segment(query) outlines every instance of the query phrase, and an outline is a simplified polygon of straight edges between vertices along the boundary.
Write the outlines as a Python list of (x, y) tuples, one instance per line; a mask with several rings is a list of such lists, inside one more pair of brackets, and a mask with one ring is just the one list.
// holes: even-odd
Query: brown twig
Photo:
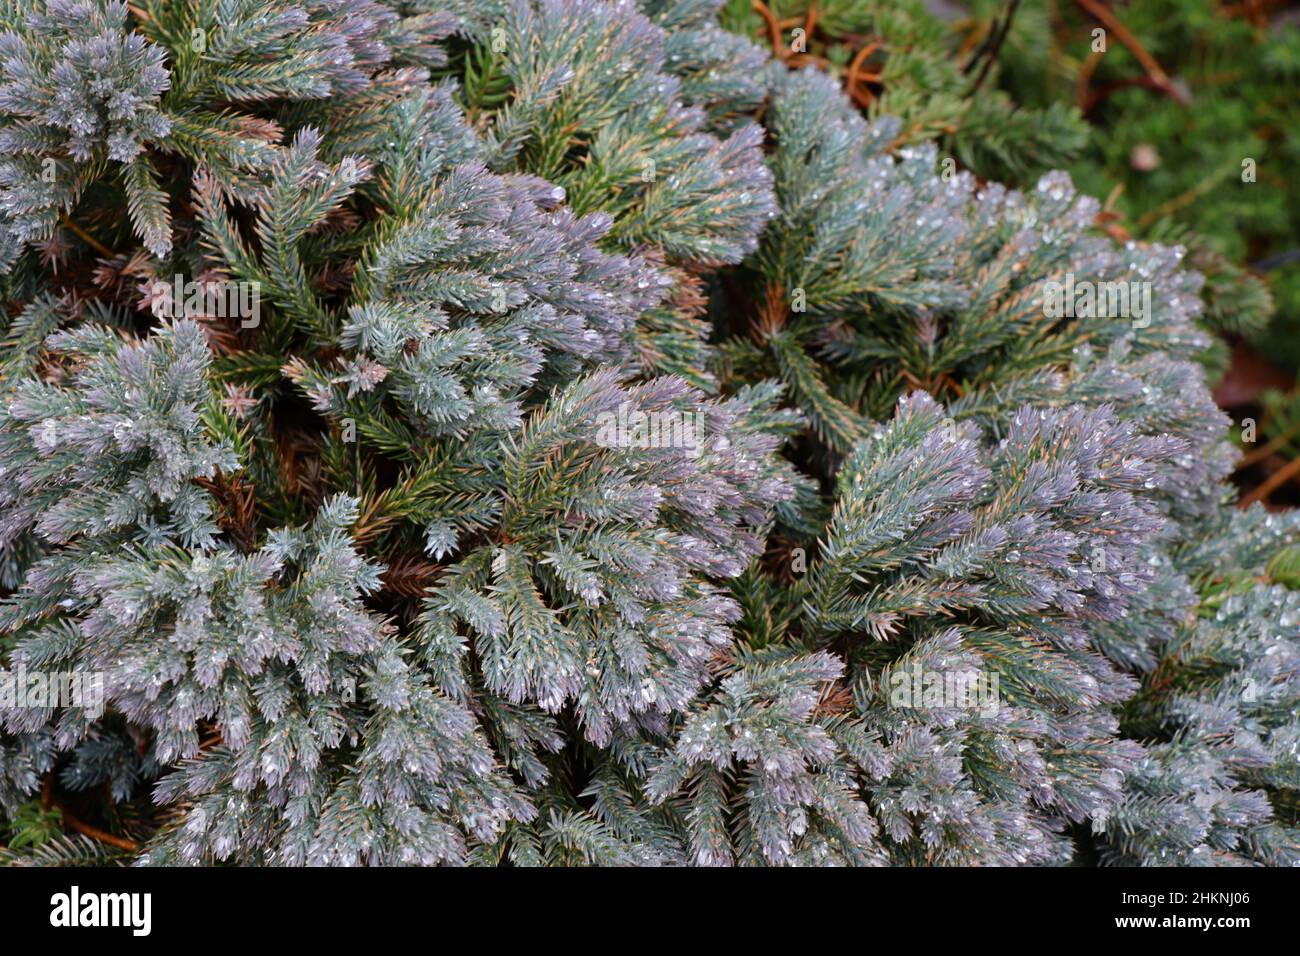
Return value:
[(1295, 422), (1288, 429), (1261, 447), (1243, 455), (1237, 466), (1238, 471), (1248, 468), (1264, 460), (1283, 449), (1286, 445), (1300, 430), (1300, 422)]
[(1155, 90), (1162, 93), (1169, 91), (1149, 75), (1140, 75), (1111, 82), (1096, 90), (1087, 91), (1086, 97), (1080, 105), (1081, 112), (1091, 113), (1097, 105), (1113, 93), (1123, 89), (1136, 88), (1145, 88)]
[(1243, 509), (1256, 502), (1265, 502), (1270, 494), (1294, 478), (1300, 475), (1300, 457), (1289, 461), (1283, 466), (1271, 474), (1238, 502), (1238, 507)]
[(991, 23), (987, 25), (977, 21), (975, 28), (962, 46), (961, 53), (969, 55), (961, 69), (963, 75), (968, 74), (983, 57), (998, 33), (999, 23), (995, 16)]
[[(817, 21), (817, 7), (815, 1), (810, 7), (804, 18), (793, 17), (781, 22), (783, 30), (787, 24), (792, 27), (803, 26), (806, 44), (812, 40)], [(801, 66), (811, 63), (827, 69), (831, 67), (830, 61), (824, 57), (808, 53), (806, 47), (803, 53), (792, 53), (786, 59), (787, 65), (794, 67)]]
[(966, 17), (952, 23), (953, 29), (962, 36), (956, 52), (957, 59), (965, 59), (966, 64), (961, 72), (967, 72), (978, 50), (987, 40), (989, 31), (984, 22), (975, 17)]
[(1155, 87), (1184, 105), (1189, 102), (1185, 93), (1179, 90), (1156, 60), (1147, 52), (1143, 46), (1115, 15), (1111, 10), (1097, 0), (1075, 0), (1083, 9), (1109, 29), (1132, 54), (1146, 72)]
[(769, 31), (771, 44), (775, 55), (783, 61), (787, 58), (788, 54), (782, 41), (782, 33), (780, 25), (773, 13), (762, 0), (751, 0), (752, 9), (763, 17), (766, 22)]
[(129, 839), (113, 835), (81, 821), (70, 813), (65, 807), (61, 807), (64, 823), (73, 830), (79, 833), (101, 842), (133, 854), (139, 852), (139, 844)]
[(52, 777), (47, 777), (42, 788), (41, 803), (43, 809), (57, 808), (65, 825), (76, 832), (127, 852), (136, 853), (139, 849), (139, 844), (132, 840), (109, 833), (80, 820), (53, 796)]
[(986, 46), (976, 53), (976, 57), (967, 63), (963, 70), (969, 70), (973, 65), (976, 58), (982, 58), (983, 62), (979, 73), (968, 91), (969, 96), (980, 88), (990, 72), (1009, 33), (1010, 28), (1022, 0), (1012, 0), (1000, 27), (995, 23), (992, 33), (986, 42)]
[(111, 259), (116, 255), (113, 251), (92, 236), (75, 223), (65, 213), (60, 216), (60, 223), (71, 231), (103, 256)]
[(844, 81), (846, 92), (860, 107), (867, 108), (877, 97), (868, 87), (859, 88), (859, 84), (878, 83), (882, 81), (883, 71), (864, 71), (862, 68), (869, 57), (882, 47), (881, 40), (873, 39), (859, 50), (847, 68)]

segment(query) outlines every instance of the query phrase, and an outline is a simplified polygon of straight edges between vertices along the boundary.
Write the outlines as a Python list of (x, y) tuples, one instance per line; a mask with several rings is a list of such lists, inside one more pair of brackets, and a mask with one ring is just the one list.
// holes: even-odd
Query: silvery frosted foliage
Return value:
[[(771, 81), (773, 64), (769, 53), (747, 38), (723, 30), (716, 20), (725, 0), (640, 0), (636, 5), (654, 25), (664, 30), (664, 71), (680, 79), (680, 97), (685, 104), (706, 109), (711, 125), (724, 130), (740, 122), (751, 122), (752, 113), (762, 104)], [(445, 10), (458, 21), (460, 32), (501, 53), (505, 45), (505, 24), (514, 0), (420, 0), (418, 7)]]
[[(1137, 680), (1101, 653), (1093, 638), (1097, 624), (1122, 619), (1156, 575), (1146, 557), (1170, 522), (1147, 487), (1188, 445), (1178, 437), (1145, 435), (1105, 407), (1024, 408), (1013, 415), (1004, 438), (991, 445), (975, 426), (957, 424), (929, 397), (919, 392), (902, 401), (892, 421), (861, 442), (839, 473), (836, 505), (814, 559), (786, 595), (750, 578), (733, 589), (744, 605), (737, 646), (717, 666), (709, 689), (652, 752), (637, 817), (669, 825), (687, 860), (701, 864), (1062, 864), (1074, 854), (1066, 826), (1112, 814), (1124, 798), (1123, 781), (1143, 753), (1139, 744), (1121, 738), (1116, 708), (1136, 690)], [(656, 837), (602, 810), (601, 820), (633, 849)], [(636, 780), (635, 764), (623, 769), (624, 781)]]
[[(764, 527), (790, 495), (791, 472), (771, 455), (796, 418), (769, 410), (778, 393), (767, 385), (713, 402), (676, 377), (627, 386), (613, 369), (576, 377), (586, 365), (628, 358), (632, 322), (665, 296), (665, 278), (639, 258), (610, 255), (595, 248), (610, 224), (599, 212), (579, 218), (560, 204), (564, 191), (527, 174), (489, 174), (446, 88), (398, 99), (383, 134), (357, 141), (367, 158), (322, 162), (315, 132), (302, 132), (277, 163), (258, 205), (253, 232), (273, 254), (256, 255), (218, 194), (199, 184), (199, 205), (208, 245), (239, 266), (240, 279), (258, 282), (278, 313), (262, 331), (277, 336), (285, 318), (300, 332), (334, 335), (343, 351), (329, 363), (297, 357), (284, 370), (344, 440), (399, 464), (398, 480), (368, 508), (366, 534), (385, 546), (418, 536), (423, 552), (446, 567), (425, 604), (414, 638), (440, 690), (477, 712), (507, 766), (532, 789), (547, 785), (569, 721), (596, 747), (657, 733), (710, 681), (710, 661), (729, 644), (736, 608), (717, 582), (737, 575), (761, 552)], [(345, 316), (336, 316), (295, 267), (313, 229), (362, 187), (383, 211), (373, 235), (360, 251)], [(547, 854), (594, 853), (578, 793), (543, 799), (551, 808), (533, 830), (513, 828), (508, 853), (534, 838)]]
[[(908, 388), (921, 387), (952, 399), (960, 416), (1004, 417), (1026, 401), (1038, 402), (1070, 385), (1067, 368), (1080, 358), (1075, 349), (1114, 361), (1127, 349), (1126, 366), (1158, 351), (1173, 359), (1190, 359), (1206, 342), (1192, 323), (1198, 309), (1199, 276), (1178, 269), (1182, 250), (1132, 245), (1123, 249), (1088, 230), (1099, 205), (1076, 194), (1065, 174), (1048, 174), (1031, 193), (1021, 194), (994, 184), (978, 187), (970, 174), (942, 168), (933, 146), (885, 153), (897, 127), (889, 116), (869, 125), (852, 109), (829, 77), (808, 69), (776, 80), (768, 124), (775, 147), (769, 160), (782, 213), (769, 229), (753, 262), (754, 282), (762, 286), (746, 342), (728, 345), (741, 365), (779, 374), (809, 413), (819, 442), (843, 455)], [(1070, 314), (1048, 308), (1053, 283), (1115, 283), (1135, 292), (1129, 314)], [(1076, 402), (1084, 397), (1056, 394), (1053, 401)]]
[[(1282, 824), (1296, 799), (1283, 775), (1268, 778), (1275, 813), (1246, 780), (1229, 781), (1204, 755), (1214, 736), (1197, 730), (1188, 699), (1165, 689), (1171, 671), (1196, 686), (1198, 670), (1180, 660), (1190, 646), (1227, 640), (1220, 631), (1193, 628), (1211, 564), (1194, 567), (1191, 560), (1232, 495), (1222, 482), (1234, 464), (1224, 427), (1195, 358), (1207, 341), (1195, 327), (1200, 277), (1181, 268), (1181, 249), (1115, 244), (1088, 230), (1098, 206), (1051, 173), (1026, 195), (935, 169), (938, 156), (925, 148), (882, 153), (892, 135), (887, 118), (870, 127), (846, 108), (829, 80), (810, 71), (776, 80), (769, 126), (777, 147), (770, 159), (782, 211), (752, 263), (765, 288), (747, 338), (726, 345), (738, 376), (777, 373), (810, 417), (819, 445), (850, 456), (838, 474), (841, 489), (851, 480), (884, 402), (916, 386), (950, 398), (946, 416), (910, 436), (917, 448), (952, 446), (976, 425), (993, 449), (992, 472), (1025, 430), (1073, 430), (1084, 456), (1117, 456), (1106, 480), (1122, 483), (1103, 497), (1086, 483), (1090, 467), (1070, 466), (1093, 529), (1068, 520), (1059, 539), (1035, 522), (1026, 543), (1071, 543), (1041, 568), (1026, 566), (1024, 546), (996, 552), (991, 581), (971, 561), (987, 543), (945, 544), (968, 531), (939, 526), (939, 543), (908, 529), (931, 505), (924, 494), (965, 494), (959, 461), (946, 461), (934, 486), (911, 490), (924, 472), (911, 462), (864, 491), (882, 538), (840, 538), (838, 509), (821, 544), (822, 559), (793, 590), (804, 598), (785, 627), (809, 626), (837, 642), (858, 637), (846, 658), (851, 682), (858, 666), (891, 679), (900, 670), (885, 648), (933, 614), (943, 614), (908, 654), (930, 654), (936, 640), (945, 662), (989, 636), (990, 618), (1013, 634), (1046, 634), (1042, 653), (1013, 643), (998, 661), (1017, 680), (1039, 668), (1052, 679), (999, 711), (1002, 717), (1041, 701), (1083, 709), (1052, 721), (1043, 740), (1040, 711), (985, 768), (968, 745), (929, 736), (909, 765), (927, 787), (879, 788), (870, 799), (896, 862), (1063, 862), (1073, 853), (1061, 824), (1086, 820), (1109, 841), (1106, 858), (1153, 863), (1179, 858), (1195, 844), (1158, 829), (1165, 820), (1156, 804), (1174, 793), (1184, 802), (1254, 804), (1238, 818), (1225, 811), (1220, 842), (1240, 838), (1241, 854), (1280, 863), (1292, 837)], [(1133, 298), (1126, 312), (1053, 310), (1050, 283), (1123, 287)], [(934, 733), (882, 705), (889, 685), (858, 686), (854, 698), (872, 705), (862, 717), (875, 733)], [(1025, 787), (1014, 811), (1002, 803), (990, 819), (962, 781), (966, 774), (982, 782), (1008, 776)], [(879, 548), (885, 569), (898, 561), (898, 584), (863, 587), (874, 565), (843, 578), (829, 572), (860, 548)], [(1021, 467), (1005, 470), (1002, 492), (1028, 506), (1041, 476)], [(947, 575), (908, 573), (910, 556), (893, 554), (909, 532), (921, 537), (914, 567), (959, 557)], [(1012, 759), (1027, 744), (1029, 754), (1077, 747), (1087, 766), (1073, 767), (1058, 753), (1029, 774)], [(1265, 560), (1283, 539), (1254, 522), (1236, 530)], [(1017, 618), (1028, 595), (1054, 612), (1027, 625)], [(1242, 655), (1280, 653), (1248, 632), (1238, 632)], [(979, 631), (952, 628), (946, 617), (978, 612)], [(1217, 715), (1219, 729), (1254, 723), (1232, 709)], [(1291, 739), (1292, 714), (1275, 722), (1283, 754)], [(1052, 697), (1071, 672), (1074, 696)], [(1186, 758), (1176, 779), (1152, 768), (1178, 766), (1178, 753)], [(1076, 791), (1053, 792), (1057, 779), (1079, 782)], [(1144, 752), (1136, 743), (1166, 739), (1175, 739)], [(936, 807), (940, 824), (924, 819), (923, 807)], [(1207, 770), (1194, 786), (1188, 767)], [(1265, 601), (1251, 591), (1231, 601)]]
[(1294, 591), (1260, 582), (1267, 574), (1266, 562), (1280, 545), (1297, 540), (1296, 518), (1292, 514), (1268, 515), (1259, 506), (1208, 520), (1205, 533), (1175, 551), (1176, 567), (1209, 594), (1198, 610), (1193, 600), (1163, 611), (1177, 623), (1160, 659), (1125, 712), (1130, 731), (1152, 742), (1129, 780), (1124, 804), (1096, 826), (1105, 860), (1126, 865), (1295, 865), (1300, 862), (1300, 832), (1294, 825), (1294, 810), (1300, 790), (1300, 604)]
[[(519, 434), (501, 447), (501, 457), (461, 483), (485, 489), (483, 508), (500, 514), (490, 543), (466, 549), (427, 601), (421, 631), (431, 659), (446, 676), (448, 692), (465, 685), (456, 669), (471, 637), (486, 691), (513, 705), (533, 705), (551, 714), (572, 702), (584, 737), (599, 745), (608, 744), (613, 734), (660, 726), (665, 717), (684, 708), (708, 678), (709, 659), (728, 645), (736, 605), (709, 580), (736, 576), (761, 549), (760, 529), (775, 505), (790, 495), (786, 480), (767, 458), (780, 439), (753, 419), (776, 396), (769, 390), (751, 391), (726, 401), (707, 401), (676, 379), (662, 379), (622, 388), (610, 372), (601, 372), (566, 387), (529, 417)], [(635, 429), (638, 414), (652, 423), (680, 418), (697, 431), (684, 445), (644, 446)], [(465, 533), (465, 522), (450, 518), (452, 536)], [(620, 420), (631, 422), (620, 437)], [(563, 474), (562, 492), (553, 485)]]
[(728, 663), (716, 689), (683, 720), (671, 747), (652, 761), (645, 788), (650, 804), (672, 806), (689, 862), (703, 866), (756, 865), (886, 864), (889, 860), (878, 840), (879, 827), (861, 793), (861, 776), (880, 776), (890, 762), (876, 736), (824, 706), (824, 688), (843, 676), (844, 664), (830, 653), (799, 654), (784, 651), (755, 653)]
[[(809, 615), (824, 632), (858, 627), (884, 640), (913, 612), (974, 608), (1007, 624), (1021, 615), (1048, 612), (1087, 619), (1116, 617), (1151, 574), (1133, 562), (1140, 546), (1159, 532), (1166, 521), (1142, 491), (1186, 445), (1172, 436), (1146, 437), (1116, 418), (1109, 408), (1020, 409), (984, 465), (974, 427), (945, 420), (942, 409), (921, 392), (904, 399), (889, 430), (866, 441), (845, 464), (838, 477), (842, 498), (833, 517), (821, 564), (809, 576)], [(932, 569), (908, 581), (907, 598), (861, 588), (868, 572), (911, 568), (924, 555)], [(996, 583), (983, 578), (996, 570)]]
[(7, 113), (32, 123), (10, 133), (18, 143), (23, 135), (49, 137), (51, 145), (63, 147), (71, 157), (87, 163), (102, 149), (115, 161), (128, 163), (138, 154), (144, 142), (165, 136), (170, 126), (157, 109), (159, 99), (169, 86), (163, 51), (147, 44), (142, 36), (125, 31), (126, 4), (113, 2), (102, 4), (80, 0), (52, 0), (26, 17), (20, 33), (8, 31), (3, 35), (5, 84), (0, 92), (0, 104)]
[(1300, 785), (1300, 596), (1274, 585), (1224, 597), (1216, 610), (1184, 628), (1166, 649), (1166, 666), (1184, 669), (1176, 687), (1162, 696), (1160, 718), (1166, 741), (1150, 746), (1128, 781), (1128, 798), (1104, 824), (1105, 849), (1114, 862), (1132, 865), (1300, 865), (1300, 829), (1280, 822), (1273, 800), (1282, 793), (1292, 808)]
[(409, 58), (435, 64), (443, 59), (434, 42), (451, 31), (450, 17), (425, 15), (401, 19), (392, 9), (374, 0), (301, 0), (281, 8), (254, 0), (228, 0), (196, 9), (158, 10), (142, 20), (141, 29), (156, 43), (166, 46), (172, 61), (174, 98), (192, 108), (197, 100), (217, 98), (247, 104), (268, 100), (309, 101), (359, 94), (372, 84), (375, 72), (392, 62), (397, 47)]
[[(373, 0), (303, 0), (277, 9), (257, 0), (231, 0), (192, 11), (160, 11), (145, 20), (142, 28), (155, 42), (166, 45), (174, 60), (176, 95), (187, 99), (201, 92), (238, 102), (278, 99), (309, 100), (356, 93), (369, 85), (374, 71), (388, 63), (393, 54), (387, 41), (392, 33), (410, 43), (423, 19), (400, 27), (395, 12)], [(186, 20), (173, 20), (177, 13), (189, 14)], [(176, 31), (175, 26), (189, 26), (188, 32)]]
[[(1168, 434), (1184, 440), (1186, 447), (1146, 490), (1155, 492), (1163, 508), (1178, 521), (1175, 535), (1201, 534), (1205, 521), (1218, 514), (1231, 494), (1223, 483), (1235, 465), (1237, 453), (1224, 439), (1228, 418), (1215, 404), (1205, 380), (1204, 368), (1190, 358), (1175, 358), (1176, 350), (1146, 350), (1134, 335), (1119, 336), (1100, 355), (1086, 344), (1074, 348), (1073, 361), (1066, 367), (1058, 385), (1045, 390), (1057, 401), (1110, 404), (1117, 416), (1147, 434)], [(985, 396), (980, 393), (954, 403), (954, 410), (975, 409)], [(1021, 384), (1029, 384), (1029, 375), (1005, 390), (1013, 394)]]
[[(273, 531), (261, 551), (251, 555), (213, 554), (207, 580), (197, 580), (192, 568), (153, 570), (153, 578), (173, 570), (176, 590), (162, 593), (177, 602), (176, 634), (152, 641), (193, 655), (183, 677), (170, 676), (183, 668), (146, 641), (120, 665), (139, 700), (129, 696), (120, 705), (136, 721), (157, 713), (164, 696), (151, 689), (166, 672), (172, 706), (161, 726), (212, 719), (221, 737), (218, 745), (158, 754), (162, 760), (182, 760), (154, 791), (158, 802), (184, 801), (185, 813), (175, 825), (162, 830), (143, 859), (152, 863), (233, 859), (283, 865), (427, 865), (464, 860), (469, 840), (492, 841), (508, 821), (529, 819), (535, 813), (522, 793), (500, 773), (470, 711), (430, 687), (393, 628), (363, 607), (360, 598), (379, 587), (379, 568), (357, 554), (345, 529), (357, 519), (356, 501), (342, 496), (329, 500), (309, 528)], [(137, 586), (152, 597), (163, 589), (143, 578)]]
[(27, 796), (39, 788), (42, 777), (52, 769), (55, 763), (56, 753), (49, 731), (37, 733), (28, 733), (15, 736), (0, 733), (0, 814), (11, 812), (21, 804)]
[(721, 29), (715, 18), (726, 0), (642, 0), (640, 7), (654, 23), (665, 31), (665, 70), (681, 79), (681, 96), (687, 104), (705, 108), (714, 124), (724, 128), (751, 114), (760, 106), (767, 95), (771, 68), (770, 54), (748, 39)]
[[(683, 81), (668, 71), (668, 36), (629, 0), (514, 0), (495, 29), (512, 87), (510, 99), (486, 124), (496, 164), (529, 171), (563, 187), (576, 212), (603, 211), (615, 217), (610, 238), (628, 246), (654, 245), (673, 259), (712, 265), (736, 262), (755, 247), (759, 231), (774, 212), (770, 175), (761, 161), (762, 130), (748, 122), (722, 138), (705, 131), (709, 120), (704, 108), (683, 102)], [(700, 87), (693, 91), (706, 102), (712, 97)]]
[[(32, 670), (59, 670), (46, 664), (87, 653), (76, 620), (97, 604), (95, 576), (106, 554), (140, 554), (142, 549), (208, 548), (217, 532), (207, 497), (192, 481), (234, 464), (232, 449), (210, 441), (200, 414), (209, 387), (203, 377), (209, 358), (201, 332), (190, 323), (134, 346), (107, 329), (90, 326), (55, 336), (50, 345), (80, 360), (71, 383), (28, 378), (18, 383), (0, 411), (0, 459), (6, 468), (0, 496), (0, 539), (8, 544), (30, 533), (41, 546), (41, 556), (25, 570), (23, 587), (7, 599), (0, 621), (5, 631), (18, 637), (12, 663), (30, 664)], [(20, 790), (32, 790), (31, 760), (44, 770), (52, 766), (53, 746), (70, 747), (89, 733), (93, 717), (80, 709), (11, 708), (4, 716), (8, 730), (22, 734), (6, 761), (8, 773), (22, 773)]]
[[(5, 224), (21, 223), (0, 328), (0, 666), (104, 677), (104, 713), (82, 701), (15, 702), (0, 713), (0, 837), (42, 802), (70, 806), (154, 864), (941, 865), (1296, 861), (1298, 693), (1295, 517), (1232, 508), (1232, 452), (1198, 364), (1199, 281), (1175, 246), (1116, 245), (1091, 228), (1098, 206), (1054, 173), (1023, 193), (977, 182), (925, 145), (891, 152), (897, 121), (861, 119), (827, 75), (789, 71), (715, 25), (719, 0), (332, 0), (18, 5), (0, 0)], [(253, 314), (151, 315), (158, 277), (258, 293)], [(1060, 308), (1065, 288), (1125, 291), (1121, 309)]]
[[(1175, 438), (1143, 436), (1104, 407), (1017, 411), (1003, 439), (985, 450), (972, 426), (957, 426), (926, 395), (905, 398), (889, 428), (862, 443), (838, 475), (840, 495), (817, 562), (810, 566), (803, 593), (805, 612), (818, 642), (847, 640), (848, 682), (865, 728), (879, 735), (889, 769), (866, 787), (896, 860), (920, 863), (1043, 863), (1068, 861), (1071, 845), (1059, 835), (1063, 825), (1109, 812), (1119, 803), (1123, 778), (1139, 748), (1118, 738), (1113, 707), (1132, 694), (1135, 681), (1097, 652), (1091, 633), (1094, 622), (1118, 619), (1154, 575), (1144, 560), (1146, 543), (1166, 522), (1142, 489), (1185, 446)], [(942, 696), (936, 708), (920, 693), (930, 673), (974, 676), (987, 691), (971, 702)]]
[[(387, 528), (406, 521), (423, 525), (425, 550), (446, 568), (423, 604), (413, 641), (436, 688), (479, 714), (499, 755), (545, 809), (534, 828), (512, 827), (507, 837), (478, 851), (485, 861), (507, 856), (517, 862), (668, 862), (681, 856), (669, 822), (649, 823), (650, 811), (622, 775), (641, 776), (647, 750), (711, 682), (717, 659), (729, 649), (738, 608), (719, 583), (737, 575), (759, 554), (771, 513), (791, 495), (789, 471), (771, 457), (792, 419), (769, 409), (779, 393), (770, 387), (747, 389), (728, 401), (708, 400), (676, 378), (623, 386), (612, 369), (579, 378), (530, 410), (521, 424), (504, 433), (484, 427), (464, 438), (429, 442), (426, 453), (440, 464), (425, 478), (413, 466), (373, 520)], [(589, 747), (608, 766), (602, 778), (603, 809), (589, 810), (571, 784), (560, 756), (566, 745)], [(331, 407), (342, 408), (344, 385), (333, 386)], [(619, 805), (631, 816), (616, 825)]]
[(68, 553), (84, 548), (134, 543), (153, 545), (173, 541), (185, 547), (210, 547), (216, 531), (206, 496), (193, 480), (236, 465), (232, 448), (213, 441), (201, 418), (209, 387), (204, 375), (210, 358), (202, 332), (194, 323), (181, 323), (146, 341), (132, 344), (110, 329), (89, 325), (50, 337), (48, 347), (78, 360), (67, 381), (27, 378), (18, 382), (0, 410), (0, 454), (5, 480), (0, 485), (0, 541), (7, 543), (30, 529), (51, 545), (67, 549), (41, 565), (44, 597), (25, 596), (5, 610), (8, 620), (18, 622), (43, 612), (49, 601), (70, 597), (72, 568), (65, 561)]
[(107, 162), (131, 165), (144, 145), (167, 136), (172, 124), (158, 106), (170, 82), (163, 51), (126, 27), (126, 3), (95, 0), (42, 0), (33, 5), (13, 3), (2, 10), (0, 42), (0, 165), (0, 266), (7, 268), (28, 241), (49, 237), (61, 212), (70, 207)]
[[(400, 20), (394, 11), (372, 0), (307, 0), (279, 9), (256, 0), (234, 0), (217, 4), (154, 6), (129, 29), (127, 4), (113, 0), (40, 0), (5, 11), (0, 45), (0, 143), (7, 158), (0, 168), (0, 212), (4, 225), (0, 262), (8, 267), (26, 242), (50, 239), (59, 221), (91, 185), (108, 177), (125, 192), (131, 227), (150, 253), (164, 259), (173, 252), (172, 196), (164, 189), (158, 164), (165, 154), (202, 167), (231, 195), (245, 196), (270, 161), (281, 130), (278, 115), (258, 115), (267, 104), (320, 102), (367, 91), (376, 72), (395, 59), (434, 66), (444, 61), (438, 43), (454, 26), (450, 15), (429, 14)], [(422, 73), (417, 69), (404, 79), (414, 83)], [(354, 103), (354, 112), (363, 116), (365, 103)]]
[[(25, 382), (7, 403), (0, 424), (5, 460), (15, 464), (1, 512), (7, 535), (33, 525), (48, 553), (28, 571), (25, 588), (4, 608), (3, 625), (18, 637), (10, 662), (25, 671), (101, 675), (104, 706), (147, 738), (152, 762), (180, 766), (158, 784), (158, 801), (185, 800), (185, 813), (161, 833), (147, 858), (204, 861), (432, 863), (463, 858), (468, 838), (493, 839), (505, 821), (533, 815), (524, 798), (493, 770), (494, 760), (466, 709), (430, 689), (404, 659), (408, 654), (394, 629), (361, 603), (379, 584), (380, 568), (357, 553), (346, 530), (357, 518), (356, 501), (341, 496), (328, 500), (307, 529), (275, 529), (255, 552), (240, 553), (215, 536), (208, 494), (189, 480), (239, 467), (228, 450), (208, 444), (204, 407), (210, 397), (207, 342), (195, 323), (180, 322), (135, 345), (92, 327), (59, 336), (50, 346), (74, 354), (83, 362), (70, 383)], [(35, 772), (49, 767), (49, 746), (95, 745), (106, 737), (86, 707), (15, 707), (5, 713), (7, 798), (35, 788)], [(109, 777), (129, 771), (130, 756), (98, 769), (84, 764), (106, 756), (82, 746), (64, 776)]]
[[(30, 378), (18, 382), (0, 410), (0, 457), (5, 463), (0, 525), (6, 543), (31, 532), (41, 541), (43, 554), (26, 572), (25, 588), (7, 600), (3, 615), (7, 630), (35, 628), (28, 637), (57, 643), (69, 636), (57, 625), (41, 636), (40, 623), (46, 616), (81, 606), (76, 590), (86, 582), (77, 575), (115, 548), (176, 546), (202, 548), (211, 546), (217, 533), (206, 494), (192, 482), (234, 464), (233, 449), (213, 441), (202, 422), (202, 407), (209, 390), (203, 375), (209, 358), (202, 335), (194, 325), (186, 324), (134, 345), (109, 330), (90, 326), (54, 336), (49, 345), (77, 363), (71, 382)], [(84, 720), (69, 719), (69, 728), (84, 727)]]
[(577, 212), (602, 210), (616, 217), (608, 239), (662, 261), (662, 270), (673, 280), (671, 295), (660, 308), (643, 314), (637, 326), (636, 366), (646, 372), (679, 374), (706, 388), (714, 387), (703, 345), (711, 330), (700, 314), (705, 305), (698, 265), (735, 261), (753, 246), (753, 237), (775, 210), (751, 114), (764, 100), (771, 76), (770, 58), (749, 41), (722, 31), (714, 20), (718, 0), (632, 4), (513, 3), (509, 0), (465, 0), (449, 4), (463, 35), (474, 42), (462, 97), (476, 123), (496, 146), (496, 164), (539, 174), (563, 187)]
[[(269, 186), (257, 198), (256, 234), (267, 253), (256, 257), (215, 188), (200, 183), (198, 204), (209, 244), (238, 262), (240, 279), (259, 283), (263, 294), (301, 328), (335, 336), (348, 352), (326, 367), (295, 360), (289, 374), (306, 387), (318, 411), (340, 413), (358, 410), (363, 430), (375, 435), (388, 395), (406, 412), (405, 425), (426, 436), (465, 436), (477, 428), (517, 426), (523, 397), (545, 372), (550, 381), (570, 376), (585, 364), (626, 358), (636, 315), (662, 298), (668, 281), (640, 258), (609, 255), (595, 247), (611, 223), (601, 212), (579, 217), (562, 205), (564, 191), (527, 174), (495, 175), (483, 168), (479, 143), (468, 131), (446, 88), (413, 92), (393, 104), (384, 138), (368, 145), (377, 164), (349, 155), (333, 164), (320, 160), (320, 133), (304, 129), (271, 168)], [(300, 263), (308, 234), (349, 201), (358, 186), (374, 177), (373, 195), (386, 211), (357, 262), (345, 318), (324, 305)], [(347, 384), (345, 398), (330, 398), (333, 384)], [(419, 452), (399, 434), (404, 455)]]

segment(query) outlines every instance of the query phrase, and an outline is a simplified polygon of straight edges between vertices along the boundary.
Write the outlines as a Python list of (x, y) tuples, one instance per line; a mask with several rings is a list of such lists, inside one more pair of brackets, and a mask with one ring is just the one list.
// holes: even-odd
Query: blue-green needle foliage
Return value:
[(434, 61), (432, 42), (450, 31), (451, 17), (418, 17), (403, 25), (394, 12), (370, 0), (355, 3), (315, 0), (281, 6), (248, 0), (171, 5), (149, 1), (142, 4), (141, 23), (128, 24), (128, 5), (118, 0), (56, 0), (34, 4), (10, 0), (0, 7), (0, 145), (0, 265), (9, 266), (25, 243), (51, 238), (59, 221), (91, 187), (108, 178), (124, 193), (131, 228), (150, 253), (165, 259), (173, 250), (170, 195), (159, 169), (173, 157), (209, 168), (223, 188), (240, 195), (252, 188), (252, 176), (270, 162), (277, 127), (244, 108), (264, 101), (321, 101), (368, 89), (375, 70), (393, 60), (395, 48), (410, 58), (424, 52)]
[[(1055, 173), (1024, 195), (943, 168), (931, 146), (889, 152), (896, 123), (861, 119), (826, 75), (787, 72), (716, 24), (717, 0), (142, 4), (60, 0), (4, 14), (0, 133), (13, 147), (3, 173), (8, 309), (0, 352), (0, 676), (48, 672), (98, 689), (96, 698), (0, 697), (0, 812), (19, 836), (3, 860), (96, 859), (32, 816), (33, 793), (74, 794), (145, 863), (289, 864), (943, 865), (1293, 861), (1297, 856), (1298, 606), (1283, 582), (1295, 520), (1232, 509), (1224, 426), (1196, 365), (1200, 282), (1175, 247), (1117, 246), (1089, 229), (1097, 206)], [(1131, 285), (1130, 309), (1120, 314), (1051, 310), (1052, 283)], [(252, 313), (158, 299), (157, 280), (257, 290)]]
[(665, 33), (630, 1), (517, 0), (506, 8), (488, 43), (503, 46), (504, 69), (514, 90), (510, 102), (491, 117), (488, 134), (496, 166), (512, 164), (563, 186), (575, 210), (602, 210), (616, 217), (612, 237), (631, 246), (653, 243), (673, 258), (703, 264), (735, 263), (754, 248), (759, 230), (774, 213), (769, 172), (761, 161), (762, 130), (750, 120), (723, 138), (705, 132), (716, 115), (757, 100), (754, 88), (709, 82), (709, 62), (687, 62), (681, 52), (670, 52), (670, 37), (693, 38), (694, 19), (675, 24), (678, 34)]

